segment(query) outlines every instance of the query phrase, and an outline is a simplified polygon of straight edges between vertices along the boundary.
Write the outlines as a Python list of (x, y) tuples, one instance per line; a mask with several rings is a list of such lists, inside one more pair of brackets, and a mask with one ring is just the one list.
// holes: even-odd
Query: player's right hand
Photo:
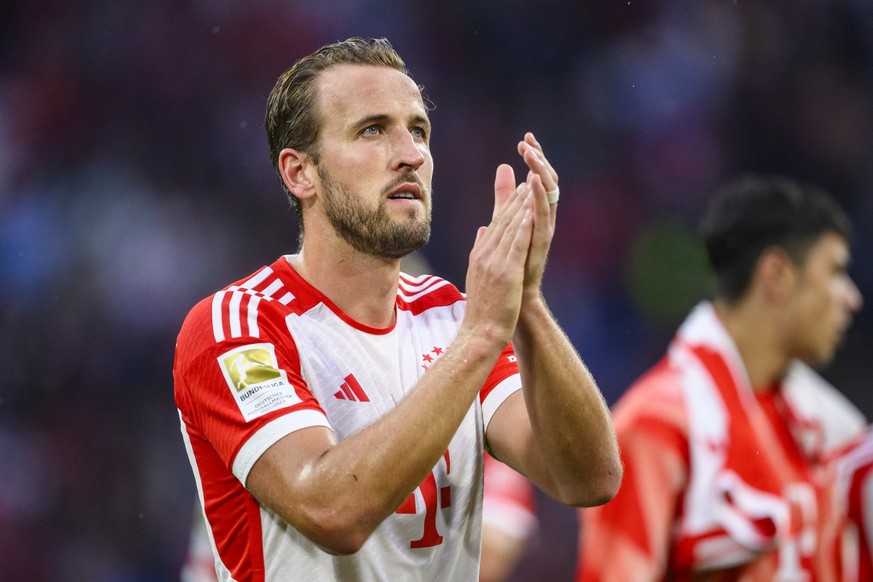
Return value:
[(510, 166), (504, 164), (498, 167), (495, 182), (496, 209), (492, 221), (487, 227), (480, 227), (469, 260), (466, 282), (467, 308), (464, 324), (472, 326), (475, 333), (496, 341), (501, 348), (511, 341), (518, 318), (525, 275), (525, 267), (532, 239), (534, 202), (530, 186), (526, 181), (516, 187), (513, 170)]

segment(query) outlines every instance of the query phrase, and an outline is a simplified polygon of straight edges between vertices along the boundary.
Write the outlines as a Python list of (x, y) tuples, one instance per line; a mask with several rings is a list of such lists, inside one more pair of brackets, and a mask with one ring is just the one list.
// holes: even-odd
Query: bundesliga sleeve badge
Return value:
[(301, 402), (294, 389), (288, 380), (285, 371), (279, 368), (274, 346), (268, 343), (246, 345), (231, 350), (218, 357), (218, 362), (224, 377), (244, 419), (248, 422), (269, 412)]

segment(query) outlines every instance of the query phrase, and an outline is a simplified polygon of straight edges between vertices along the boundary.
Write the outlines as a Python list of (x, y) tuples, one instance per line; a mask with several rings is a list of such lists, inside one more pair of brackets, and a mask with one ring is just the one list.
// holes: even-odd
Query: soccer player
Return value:
[(778, 177), (749, 176), (728, 185), (712, 201), (701, 228), (716, 282), (713, 300), (699, 303), (681, 326), (665, 357), (641, 378), (617, 401), (613, 414), (625, 471), (620, 491), (607, 506), (580, 511), (581, 534), (577, 580), (586, 582), (680, 580), (831, 581), (829, 547), (821, 538), (829, 529), (830, 456), (859, 437), (866, 422), (862, 414), (812, 369), (830, 361), (863, 298), (847, 272), (850, 262), (848, 219), (832, 199), (819, 189)]
[(463, 293), (440, 277), (403, 275), (399, 260), (425, 244), (430, 234), (432, 160), (429, 145), (431, 126), (423, 94), (388, 41), (354, 38), (318, 49), (281, 75), (268, 99), (265, 123), (271, 155), (279, 180), (297, 214), (301, 233), (298, 252), (281, 257), (198, 303), (187, 316), (178, 337), (174, 370), (176, 406), (222, 580), (476, 580), (480, 552), (483, 456), (485, 448), (558, 500), (576, 506), (600, 505), (615, 495), (622, 475), (611, 417), (596, 383), (549, 311), (540, 287), (557, 212), (558, 176), (530, 132), (517, 145), (529, 172), (518, 184), (509, 164), (496, 169), (493, 220), (475, 234)]

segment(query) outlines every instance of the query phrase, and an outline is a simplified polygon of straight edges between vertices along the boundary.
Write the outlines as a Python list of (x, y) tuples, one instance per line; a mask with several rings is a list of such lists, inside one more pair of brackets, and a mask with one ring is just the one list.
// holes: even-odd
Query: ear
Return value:
[(797, 273), (797, 267), (788, 254), (782, 247), (774, 246), (764, 250), (758, 260), (755, 273), (755, 278), (769, 297), (777, 298), (787, 295), (793, 286)]
[(298, 198), (302, 200), (308, 199), (315, 195), (314, 182), (315, 168), (308, 154), (291, 148), (285, 148), (280, 153), (278, 159), (278, 170), (286, 187)]

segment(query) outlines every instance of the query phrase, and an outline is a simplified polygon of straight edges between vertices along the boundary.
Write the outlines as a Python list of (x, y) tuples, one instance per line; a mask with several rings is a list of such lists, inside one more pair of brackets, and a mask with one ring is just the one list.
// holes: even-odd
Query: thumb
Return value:
[(500, 164), (497, 169), (494, 183), (495, 197), (495, 204), (492, 219), (496, 219), (505, 203), (516, 188), (516, 182), (513, 168), (507, 164)]

